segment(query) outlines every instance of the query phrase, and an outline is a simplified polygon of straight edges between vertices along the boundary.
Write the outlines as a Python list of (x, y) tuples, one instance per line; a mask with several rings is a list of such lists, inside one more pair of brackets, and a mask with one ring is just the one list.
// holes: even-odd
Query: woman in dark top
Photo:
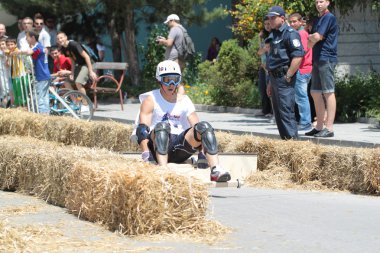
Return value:
[(220, 48), (221, 44), (218, 38), (217, 37), (213, 37), (211, 41), (211, 43), (208, 49), (207, 58), (207, 60), (212, 61), (217, 58)]

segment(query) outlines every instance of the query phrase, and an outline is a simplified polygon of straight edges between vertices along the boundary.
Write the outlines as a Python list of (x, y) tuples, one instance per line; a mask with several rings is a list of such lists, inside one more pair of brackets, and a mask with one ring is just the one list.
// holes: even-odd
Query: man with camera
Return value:
[(170, 31), (167, 39), (163, 37), (159, 36), (157, 38), (157, 43), (166, 47), (165, 58), (165, 60), (172, 60), (178, 63), (180, 66), (182, 73), (185, 66), (185, 60), (180, 58), (179, 52), (182, 48), (182, 44), (184, 37), (184, 35), (182, 29), (184, 29), (180, 23), (180, 19), (177, 14), (172, 14), (170, 15), (169, 15), (164, 23), (165, 24), (169, 27)]

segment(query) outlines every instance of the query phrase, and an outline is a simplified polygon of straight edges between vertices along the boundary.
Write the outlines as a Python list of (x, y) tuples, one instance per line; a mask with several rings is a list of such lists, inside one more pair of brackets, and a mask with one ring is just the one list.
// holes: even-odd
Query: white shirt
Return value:
[(17, 39), (17, 47), (21, 50), (26, 50), (30, 48), (30, 47), (26, 39), (26, 35), (25, 31), (23, 31), (19, 33)]
[(51, 47), (50, 35), (49, 34), (45, 29), (42, 29), (39, 34), (39, 38), (38, 41), (42, 44), (44, 48)]

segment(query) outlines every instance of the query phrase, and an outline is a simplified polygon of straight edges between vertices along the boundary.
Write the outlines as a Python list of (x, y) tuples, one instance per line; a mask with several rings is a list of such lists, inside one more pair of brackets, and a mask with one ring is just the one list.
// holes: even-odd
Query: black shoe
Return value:
[(324, 130), (319, 131), (319, 133), (314, 134), (314, 137), (321, 137), (325, 138), (326, 137), (334, 137), (334, 132), (329, 131), (327, 128), (322, 129)]
[(314, 128), (310, 131), (309, 132), (305, 132), (305, 135), (308, 136), (314, 136), (314, 135), (319, 133), (320, 132), (322, 131), (320, 130), (318, 130)]

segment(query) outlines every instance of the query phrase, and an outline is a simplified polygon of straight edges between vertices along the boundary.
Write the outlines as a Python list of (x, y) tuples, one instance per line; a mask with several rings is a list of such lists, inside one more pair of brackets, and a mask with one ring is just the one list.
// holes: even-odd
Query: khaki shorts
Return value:
[(75, 83), (78, 83), (82, 85), (86, 85), (89, 79), (89, 71), (86, 65), (82, 65), (84, 66), (76, 66), (74, 76), (75, 74)]

